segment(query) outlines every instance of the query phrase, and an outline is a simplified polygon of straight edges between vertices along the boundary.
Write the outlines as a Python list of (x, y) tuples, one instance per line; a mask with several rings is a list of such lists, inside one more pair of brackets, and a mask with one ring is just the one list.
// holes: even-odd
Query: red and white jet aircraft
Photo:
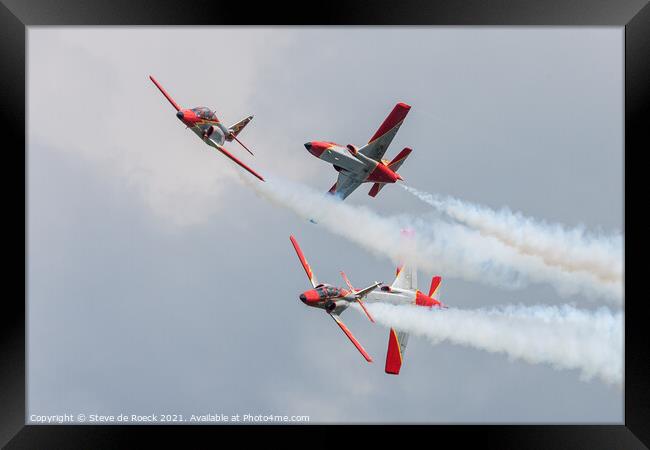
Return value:
[(391, 112), (365, 146), (358, 148), (350, 143), (344, 147), (333, 142), (313, 141), (304, 144), (307, 150), (316, 157), (332, 164), (339, 173), (337, 181), (328, 192), (344, 199), (363, 183), (369, 182), (374, 183), (368, 194), (374, 198), (386, 183), (394, 183), (403, 178), (396, 172), (411, 152), (411, 148), (405, 148), (394, 158), (390, 161), (382, 159), (386, 151), (411, 107), (404, 103), (397, 103)]
[[(435, 296), (441, 283), (441, 276), (433, 276), (428, 295), (417, 290), (417, 271), (414, 265), (406, 264), (398, 268), (395, 280), (389, 285), (377, 282), (361, 290), (353, 288), (345, 273), (341, 272), (348, 289), (318, 282), (294, 236), (289, 237), (311, 284), (313, 289), (308, 290), (299, 295), (299, 299), (308, 306), (324, 309), (334, 320), (368, 362), (372, 362), (372, 358), (340, 319), (340, 314), (354, 302), (358, 303), (370, 321), (374, 323), (374, 319), (365, 307), (363, 299), (368, 303), (385, 303), (398, 305), (409, 304), (431, 308), (447, 308)], [(409, 336), (407, 332), (390, 328), (385, 367), (385, 373), (399, 375)]]
[(213, 111), (206, 107), (201, 106), (189, 109), (181, 108), (157, 81), (152, 75), (149, 78), (177, 111), (176, 116), (201, 139), (208, 145), (215, 148), (237, 164), (262, 181), (264, 181), (264, 178), (225, 149), (223, 145), (226, 141), (230, 142), (234, 140), (237, 142), (252, 155), (254, 154), (236, 137), (251, 120), (254, 116), (249, 116), (241, 120), (228, 128), (223, 125)]

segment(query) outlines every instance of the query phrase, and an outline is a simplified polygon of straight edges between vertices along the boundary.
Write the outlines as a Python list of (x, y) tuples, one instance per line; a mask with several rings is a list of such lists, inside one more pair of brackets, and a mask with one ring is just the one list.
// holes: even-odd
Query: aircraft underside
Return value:
[(375, 167), (370, 167), (348, 153), (347, 151), (340, 147), (333, 147), (324, 151), (320, 158), (327, 162), (328, 162), (346, 171), (351, 175), (356, 175), (358, 178), (365, 179), (370, 171)]
[(368, 182), (374, 183), (367, 195), (375, 197), (385, 185), (394, 183), (403, 178), (396, 172), (411, 152), (410, 148), (406, 147), (391, 160), (384, 160), (383, 157), (410, 109), (409, 105), (402, 103), (398, 103), (366, 144), (359, 148), (351, 144), (343, 146), (330, 141), (311, 141), (304, 144), (306, 149), (314, 156), (331, 164), (339, 174), (336, 183), (330, 188), (329, 193), (342, 199), (346, 198), (363, 183)]

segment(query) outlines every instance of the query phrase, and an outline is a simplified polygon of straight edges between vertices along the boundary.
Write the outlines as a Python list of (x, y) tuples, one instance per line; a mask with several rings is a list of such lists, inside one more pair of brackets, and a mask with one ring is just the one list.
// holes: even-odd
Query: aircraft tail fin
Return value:
[(410, 148), (406, 147), (388, 164), (388, 167), (392, 170), (396, 172), (413, 150)]
[(232, 141), (243, 129), (253, 118), (253, 116), (249, 116), (245, 118), (230, 126), (229, 129), (230, 133), (226, 138), (227, 141)]
[(407, 228), (401, 230), (401, 252), (403, 252), (402, 261), (396, 270), (396, 276), (391, 286), (402, 289), (408, 289), (417, 290), (417, 267), (415, 262), (412, 257), (406, 256), (409, 254), (409, 250), (414, 252), (414, 241), (413, 241), (415, 233), (413, 229)]
[[(396, 173), (399, 168), (410, 154), (413, 150), (407, 147), (405, 148), (388, 163), (387, 165), (389, 169)], [(369, 192), (368, 193), (369, 196), (374, 197), (378, 194), (383, 187), (384, 187), (385, 183), (374, 183)], [(401, 176), (397, 175), (400, 180)]]

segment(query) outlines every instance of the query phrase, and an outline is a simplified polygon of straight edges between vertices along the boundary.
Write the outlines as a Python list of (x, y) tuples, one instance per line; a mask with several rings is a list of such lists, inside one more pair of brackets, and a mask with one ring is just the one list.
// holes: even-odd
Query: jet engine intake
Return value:
[(350, 305), (347, 301), (343, 300), (334, 301), (330, 300), (326, 305), (325, 308), (328, 313), (332, 313), (337, 307), (341, 307), (348, 308), (346, 307)]
[(207, 129), (205, 129), (203, 134), (205, 138), (209, 138), (214, 132), (214, 126), (210, 125)]

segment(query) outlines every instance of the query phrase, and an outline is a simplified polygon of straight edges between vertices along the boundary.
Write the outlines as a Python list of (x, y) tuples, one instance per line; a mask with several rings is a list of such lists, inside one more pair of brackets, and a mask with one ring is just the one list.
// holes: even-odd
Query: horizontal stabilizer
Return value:
[(375, 289), (382, 284), (378, 282), (375, 282), (375, 283), (363, 289), (354, 292), (357, 298), (362, 298)]
[(385, 183), (374, 183), (369, 192), (368, 191), (368, 195), (374, 198), (380, 191), (383, 187), (384, 187)]
[(409, 156), (412, 151), (413, 150), (407, 147), (402, 150), (392, 161), (388, 164), (388, 167), (392, 170), (396, 172), (399, 168), (404, 162), (407, 157)]
[(441, 277), (439, 276), (433, 276), (432, 279), (428, 296), (433, 297), (441, 283)]

